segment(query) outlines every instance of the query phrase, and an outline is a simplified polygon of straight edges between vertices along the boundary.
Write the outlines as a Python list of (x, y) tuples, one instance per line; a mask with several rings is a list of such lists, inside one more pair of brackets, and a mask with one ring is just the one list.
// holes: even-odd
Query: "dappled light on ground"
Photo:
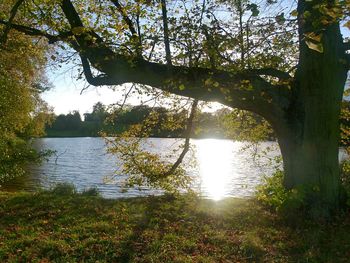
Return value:
[(349, 241), (350, 226), (349, 217), (346, 213), (330, 224), (322, 224), (305, 221), (300, 217), (288, 224), (285, 218), (265, 208), (253, 200), (242, 200), (230, 198), (215, 202), (206, 199), (202, 200), (187, 195), (177, 198), (170, 196), (108, 200), (95, 196), (96, 192), (92, 191), (77, 194), (73, 187), (61, 185), (50, 192), (28, 193), (0, 193), (0, 262), (212, 262), (349, 262)]

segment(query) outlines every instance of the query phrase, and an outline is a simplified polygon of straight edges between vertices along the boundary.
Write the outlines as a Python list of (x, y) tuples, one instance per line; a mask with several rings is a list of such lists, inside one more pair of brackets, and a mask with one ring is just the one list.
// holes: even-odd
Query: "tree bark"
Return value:
[(299, 19), (300, 53), (299, 64), (293, 85), (291, 103), (289, 108), (286, 112), (285, 118), (287, 125), (286, 129), (279, 135), (279, 142), (283, 158), (285, 175), (284, 183), (287, 188), (302, 189), (305, 195), (305, 199), (315, 216), (327, 216), (333, 211), (339, 209), (340, 191), (340, 176), (338, 155), (339, 147), (339, 120), (342, 97), (347, 76), (347, 68), (344, 62), (344, 46), (338, 23), (333, 23), (327, 26), (322, 32), (321, 44), (323, 49), (318, 51), (311, 49), (307, 46), (305, 35), (315, 29), (306, 22), (302, 14), (313, 6), (309, 3), (299, 0)]

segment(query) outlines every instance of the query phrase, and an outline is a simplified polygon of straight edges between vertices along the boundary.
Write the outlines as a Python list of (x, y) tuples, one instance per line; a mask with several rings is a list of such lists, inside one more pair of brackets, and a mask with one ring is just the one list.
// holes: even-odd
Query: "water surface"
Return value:
[[(66, 182), (74, 184), (79, 191), (93, 187), (97, 188), (105, 198), (114, 198), (161, 194), (162, 190), (142, 188), (142, 192), (132, 187), (126, 192), (122, 192), (122, 183), (128, 175), (115, 176), (115, 172), (120, 163), (116, 157), (105, 152), (107, 148), (104, 139), (86, 137), (84, 138), (43, 138), (35, 140), (35, 146), (39, 149), (49, 149), (57, 151), (57, 155), (50, 157), (48, 161), (41, 164), (28, 167), (28, 176), (18, 179), (1, 188), (8, 190), (34, 190), (38, 188), (49, 188), (58, 183)], [(261, 182), (263, 176), (271, 174), (274, 169), (269, 159), (280, 154), (276, 142), (264, 142), (256, 150), (242, 150), (248, 143), (216, 139), (199, 139), (192, 140), (193, 150), (189, 152), (185, 161), (188, 165), (186, 169), (187, 173), (195, 178), (193, 188), (200, 192), (202, 196), (218, 200), (224, 197), (247, 197), (253, 195), (257, 184)], [(166, 154), (184, 141), (180, 139), (151, 138), (146, 140), (148, 149), (155, 152)], [(270, 149), (263, 158), (253, 158), (253, 153), (260, 153), (266, 149)]]

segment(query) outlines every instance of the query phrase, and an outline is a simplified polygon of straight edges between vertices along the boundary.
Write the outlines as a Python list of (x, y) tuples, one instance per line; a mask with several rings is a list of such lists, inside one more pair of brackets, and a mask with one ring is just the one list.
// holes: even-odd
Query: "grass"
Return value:
[(350, 254), (350, 219), (349, 214), (341, 216), (331, 223), (317, 224), (302, 219), (296, 220), (289, 220), (270, 211), (253, 200), (228, 199), (217, 202), (185, 196), (176, 199), (170, 196), (113, 200), (107, 200), (97, 196), (95, 191), (80, 194), (71, 189), (58, 188), (52, 191), (44, 191), (36, 193), (14, 193), (0, 192), (0, 262), (212, 262), (349, 262)]

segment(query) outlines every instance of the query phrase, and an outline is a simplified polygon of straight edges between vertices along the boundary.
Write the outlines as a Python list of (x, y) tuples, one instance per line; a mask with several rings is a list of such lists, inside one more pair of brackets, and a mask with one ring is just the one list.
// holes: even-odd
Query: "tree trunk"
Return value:
[(284, 137), (279, 141), (282, 153), (284, 164), (284, 169), (285, 173), (284, 184), (287, 189), (296, 189), (302, 192), (305, 203), (308, 207), (313, 209), (312, 214), (319, 216), (329, 216), (333, 211), (339, 209), (340, 191), (339, 162), (338, 161), (338, 130), (335, 125), (328, 123), (327, 118), (323, 115), (314, 115), (314, 119), (303, 124), (307, 127), (302, 136), (292, 133), (292, 137)]
[(305, 42), (304, 34), (308, 31), (302, 23), (299, 30), (301, 35), (300, 44), (300, 61), (293, 86), (291, 105), (286, 111), (285, 116), (286, 127), (278, 136), (284, 163), (285, 176), (284, 183), (288, 189), (303, 189), (306, 195), (305, 200), (311, 209), (314, 216), (327, 216), (339, 207), (340, 193), (340, 177), (338, 156), (339, 144), (339, 119), (342, 96), (347, 75), (347, 70), (344, 64), (344, 53), (342, 37), (338, 25), (335, 23), (322, 32), (322, 42), (323, 51), (310, 49)]
[[(284, 184), (287, 189), (297, 189), (305, 191), (306, 197), (306, 203), (322, 214), (327, 215), (333, 210), (339, 208), (340, 192), (340, 177), (338, 156), (339, 146), (339, 123), (340, 105), (341, 99), (332, 97), (325, 91), (322, 95), (312, 96), (311, 94), (306, 98), (302, 108), (303, 114), (298, 121), (291, 123), (288, 132), (279, 136), (279, 142), (283, 158), (285, 175)], [(327, 85), (315, 78), (315, 85), (319, 90), (340, 88), (339, 85)], [(316, 82), (320, 82), (318, 86)]]

